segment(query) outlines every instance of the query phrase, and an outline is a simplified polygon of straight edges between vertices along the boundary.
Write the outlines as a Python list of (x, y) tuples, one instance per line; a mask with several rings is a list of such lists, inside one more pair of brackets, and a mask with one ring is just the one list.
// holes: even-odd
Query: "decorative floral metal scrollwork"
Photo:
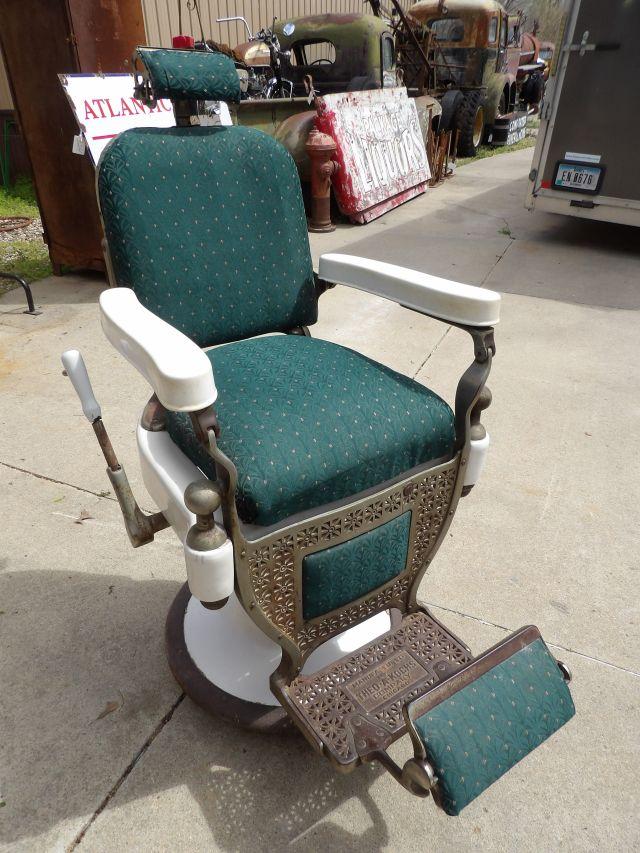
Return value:
[[(403, 607), (414, 580), (430, 558), (452, 501), (458, 464), (455, 460), (431, 472), (424, 472), (402, 486), (397, 486), (340, 512), (325, 515), (306, 521), (253, 543), (247, 542), (245, 560), (256, 603), (281, 636), (287, 637), (305, 653), (331, 636), (392, 605)], [(407, 511), (412, 513), (411, 538), (405, 570), (380, 590), (339, 611), (304, 623), (300, 605), (301, 565), (306, 554), (347, 541), (379, 526)]]
[[(357, 752), (351, 732), (349, 715), (357, 714), (382, 727), (381, 742), (391, 742), (403, 725), (402, 707), (439, 680), (430, 665), (435, 661), (447, 660), (456, 668), (470, 661), (470, 655), (443, 629), (424, 612), (409, 615), (399, 629), (315, 675), (298, 677), (287, 689), (289, 699), (303, 716), (310, 728), (316, 731), (327, 748), (344, 764), (357, 760)], [(358, 705), (349, 694), (351, 683), (403, 649), (409, 651), (423, 670), (422, 679), (413, 689), (400, 691), (402, 696), (393, 695), (393, 682), (389, 687), (392, 695), (369, 713)]]

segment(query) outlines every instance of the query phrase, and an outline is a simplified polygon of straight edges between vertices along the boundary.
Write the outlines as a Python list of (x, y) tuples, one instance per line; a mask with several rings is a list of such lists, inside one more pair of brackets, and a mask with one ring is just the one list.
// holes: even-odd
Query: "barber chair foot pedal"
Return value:
[[(285, 708), (313, 746), (328, 758), (336, 768), (346, 773), (365, 761), (379, 760), (403, 786), (418, 796), (433, 795), (435, 803), (453, 816), (575, 715), (575, 710), (566, 682), (571, 678), (566, 667), (551, 656), (536, 627), (525, 627), (474, 660), (466, 647), (425, 611), (407, 615), (397, 627), (370, 644), (311, 675), (301, 675), (280, 690), (275, 689)], [(401, 769), (386, 752), (389, 745), (408, 732), (416, 753)]]

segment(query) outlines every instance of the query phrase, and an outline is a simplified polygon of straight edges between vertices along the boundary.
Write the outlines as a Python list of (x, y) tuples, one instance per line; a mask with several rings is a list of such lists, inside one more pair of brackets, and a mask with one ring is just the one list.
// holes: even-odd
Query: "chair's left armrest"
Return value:
[(448, 280), (396, 265), (348, 255), (331, 253), (322, 255), (319, 260), (319, 277), (323, 280), (356, 288), (391, 300), (403, 306), (443, 321), (464, 326), (485, 328), (495, 326), (499, 321), (501, 296), (494, 291)]
[(209, 406), (216, 400), (217, 395), (211, 362), (204, 352), (191, 339), (147, 309), (139, 302), (134, 292), (128, 288), (118, 287), (105, 290), (100, 297), (101, 324), (105, 335), (112, 344), (149, 382), (163, 406), (170, 411), (197, 412)]

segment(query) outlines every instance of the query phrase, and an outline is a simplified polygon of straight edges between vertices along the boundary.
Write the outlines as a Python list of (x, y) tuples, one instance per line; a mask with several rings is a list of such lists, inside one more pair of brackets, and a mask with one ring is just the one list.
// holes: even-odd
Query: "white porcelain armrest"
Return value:
[(131, 289), (118, 287), (103, 291), (100, 298), (101, 323), (105, 335), (112, 344), (149, 382), (163, 406), (171, 411), (197, 411), (205, 408), (214, 402), (217, 396), (211, 363), (205, 353), (189, 338), (144, 307)]
[(319, 277), (329, 282), (345, 285), (387, 298), (409, 308), (447, 322), (476, 327), (490, 327), (498, 324), (501, 298), (495, 291), (455, 282), (396, 265), (348, 255), (331, 253), (322, 255), (319, 260)]

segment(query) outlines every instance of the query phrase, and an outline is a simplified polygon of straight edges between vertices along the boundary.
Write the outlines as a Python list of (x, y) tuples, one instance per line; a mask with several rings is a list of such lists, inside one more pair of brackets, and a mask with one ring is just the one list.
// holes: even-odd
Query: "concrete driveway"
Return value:
[[(47, 279), (33, 288), (44, 313), (35, 319), (20, 313), (22, 296), (17, 290), (0, 299), (0, 469), (3, 533), (0, 554), (0, 842), (8, 849), (295, 851), (579, 851), (639, 849), (640, 833), (637, 819), (640, 712), (638, 597), (639, 416), (640, 240), (632, 229), (528, 213), (522, 208), (530, 150), (467, 165), (446, 185), (369, 225), (311, 237), (314, 254), (329, 250), (368, 255), (499, 290), (505, 294), (492, 378), (493, 405), (484, 418), (493, 439), (485, 476), (461, 508), (421, 590), (423, 600), (477, 652), (531, 621), (574, 672), (575, 719), (455, 819), (445, 817), (428, 801), (413, 799), (375, 766), (339, 777), (297, 737), (267, 739), (208, 717), (180, 693), (166, 665), (163, 647), (164, 614), (185, 577), (181, 548), (166, 530), (151, 545), (134, 552), (128, 544), (95, 440), (59, 364), (60, 351), (73, 346), (83, 350), (111, 437), (142, 504), (151, 509), (140, 479), (134, 443), (134, 425), (150, 390), (100, 333), (96, 300), (105, 283), (99, 276)], [(456, 380), (473, 355), (465, 334), (378, 299), (339, 287), (323, 296), (315, 335), (351, 346), (428, 384), (451, 401)]]

